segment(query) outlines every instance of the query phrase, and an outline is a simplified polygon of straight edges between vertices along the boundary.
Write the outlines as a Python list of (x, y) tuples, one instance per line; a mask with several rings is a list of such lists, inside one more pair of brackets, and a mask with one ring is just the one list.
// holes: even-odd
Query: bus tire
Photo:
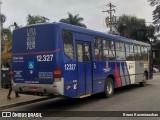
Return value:
[(114, 82), (112, 78), (108, 77), (105, 84), (104, 92), (104, 96), (107, 98), (109, 98), (113, 96), (114, 92)]
[(140, 86), (142, 87), (146, 86), (148, 77), (147, 78), (147, 73), (144, 73), (143, 76), (143, 80), (144, 81), (140, 82)]

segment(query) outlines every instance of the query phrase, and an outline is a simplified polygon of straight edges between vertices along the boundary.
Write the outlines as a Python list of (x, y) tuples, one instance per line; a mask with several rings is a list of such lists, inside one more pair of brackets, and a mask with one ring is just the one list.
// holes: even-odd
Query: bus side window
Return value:
[(78, 43), (77, 46), (77, 50), (78, 62), (83, 62), (84, 61), (83, 58), (83, 47), (82, 43)]
[(136, 59), (134, 58), (133, 45), (131, 44), (125, 44), (126, 52), (126, 60), (129, 61), (134, 61)]
[(74, 51), (73, 46), (73, 37), (71, 32), (67, 31), (63, 31), (63, 37), (64, 47), (64, 51), (65, 53), (68, 57), (68, 59), (69, 57), (72, 61), (74, 57), (73, 51), (74, 53), (73, 49)]
[(109, 46), (109, 41), (105, 40), (103, 40), (103, 58), (104, 60), (108, 60), (109, 56), (109, 52), (108, 54), (109, 50), (108, 52)]
[(130, 46), (129, 57), (130, 55), (130, 61), (134, 61), (135, 60), (134, 53), (134, 45), (132, 43)]
[(141, 60), (142, 59), (141, 54), (141, 50), (139, 45), (135, 45), (134, 47), (135, 59), (136, 60)]
[(141, 58), (143, 61), (144, 53), (144, 48), (145, 47), (141, 46)]
[(120, 52), (120, 47), (119, 42), (117, 42), (115, 43), (116, 49), (116, 59), (119, 60), (120, 59), (119, 50)]
[(103, 60), (114, 60), (115, 58), (115, 51), (114, 42), (110, 40), (106, 39), (104, 39), (103, 42)]
[(134, 53), (135, 59), (137, 62), (138, 58), (138, 52), (137, 45), (134, 45)]
[(141, 47), (139, 46), (137, 46), (138, 52), (138, 60), (142, 60)]
[(113, 45), (115, 45), (113, 41), (109, 41), (109, 59), (113, 59), (111, 60), (115, 59), (115, 46)]
[(116, 42), (116, 56), (117, 60), (125, 60), (126, 59), (125, 54), (125, 50), (124, 43), (120, 42)]
[(89, 43), (85, 43), (84, 46), (85, 44), (85, 61), (91, 61), (91, 48)]
[(130, 49), (129, 46), (130, 48), (129, 44), (125, 44), (126, 54), (126, 60), (129, 61), (130, 60), (130, 56), (129, 49)]
[(95, 60), (102, 60), (102, 40), (99, 38), (95, 38), (94, 41), (94, 50)]

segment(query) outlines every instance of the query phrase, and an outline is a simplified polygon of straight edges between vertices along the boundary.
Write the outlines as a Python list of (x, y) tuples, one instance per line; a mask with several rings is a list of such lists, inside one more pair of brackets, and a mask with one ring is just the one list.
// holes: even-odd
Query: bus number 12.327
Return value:
[(65, 64), (65, 70), (75, 70), (76, 66), (76, 64)]
[(53, 54), (48, 54), (50, 55), (37, 55), (36, 57), (38, 62), (53, 61), (51, 60), (53, 60)]

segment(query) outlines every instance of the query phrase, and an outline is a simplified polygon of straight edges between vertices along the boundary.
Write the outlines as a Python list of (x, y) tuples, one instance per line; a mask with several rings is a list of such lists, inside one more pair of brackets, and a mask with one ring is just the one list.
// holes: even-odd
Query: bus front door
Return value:
[(77, 69), (78, 73), (77, 71), (77, 84), (78, 82), (77, 91), (77, 96), (88, 95), (92, 93), (92, 61), (91, 52), (92, 54), (91, 48), (91, 44), (92, 43), (88, 42), (77, 41), (76, 43), (76, 47), (77, 63), (77, 67), (78, 65)]

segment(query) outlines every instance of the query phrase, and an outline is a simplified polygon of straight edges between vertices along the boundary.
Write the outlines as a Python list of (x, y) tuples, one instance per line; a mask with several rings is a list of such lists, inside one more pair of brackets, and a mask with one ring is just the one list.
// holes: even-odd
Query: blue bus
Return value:
[(138, 83), (142, 86), (146, 85), (148, 79), (152, 78), (152, 75), (150, 67), (151, 65), (151, 48), (150, 44), (126, 38), (118, 36), (103, 33), (63, 23), (48, 23), (44, 24), (38, 24), (19, 28), (13, 31), (12, 52), (12, 63), (14, 75), (13, 86), (13, 90), (22, 93), (38, 93), (60, 95), (69, 97), (74, 98), (83, 98), (94, 94), (103, 92), (106, 97), (111, 97), (114, 93), (114, 89), (128, 85)]

